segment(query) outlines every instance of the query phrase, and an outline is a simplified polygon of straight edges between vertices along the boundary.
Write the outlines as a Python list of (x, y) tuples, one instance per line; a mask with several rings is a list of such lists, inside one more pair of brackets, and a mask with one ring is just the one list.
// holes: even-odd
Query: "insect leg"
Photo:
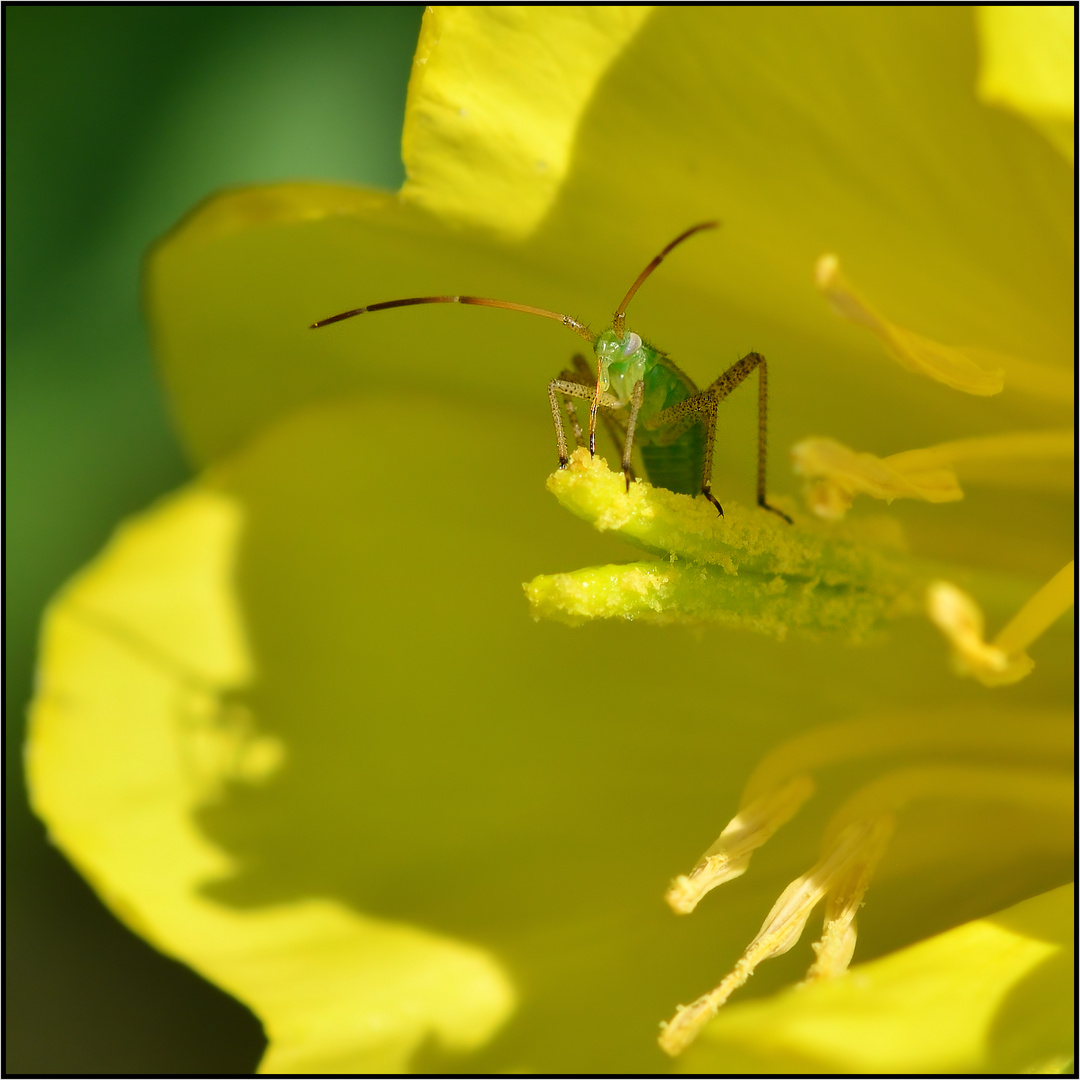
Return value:
[(574, 399), (566, 395), (562, 395), (562, 404), (565, 410), (570, 423), (576, 447), (582, 447), (585, 443), (584, 435), (574, 403)]
[[(622, 412), (614, 408), (605, 408), (600, 415), (623, 463), (623, 471), (628, 485), (635, 477), (632, 467), (629, 462), (630, 452), (627, 448), (627, 419)], [(580, 354), (576, 354), (572, 361), (576, 372), (580, 374), (583, 382), (587, 380), (592, 383), (593, 373), (586, 359)], [(570, 375), (564, 372), (560, 377), (569, 379)]]
[(622, 450), (622, 459), (621, 463), (626, 485), (626, 489), (628, 493), (632, 477), (631, 459), (635, 429), (643, 398), (644, 384), (642, 380), (638, 380), (635, 384), (632, 393), (629, 415), (627, 421), (625, 443)]
[(758, 505), (780, 516), (790, 524), (791, 520), (785, 513), (767, 503), (766, 496), (767, 399), (767, 366), (764, 356), (752, 352), (741, 358), (704, 390), (655, 415), (648, 423), (650, 430), (672, 425), (671, 430), (665, 434), (665, 441), (673, 441), (694, 422), (702, 418), (706, 425), (705, 457), (702, 481), (702, 493), (723, 513), (719, 503), (711, 494), (711, 485), (717, 405), (725, 398), (757, 368), (759, 373), (757, 500)]
[[(567, 444), (558, 397), (586, 399), (596, 402), (596, 391), (592, 383), (584, 384), (576, 381), (577, 376), (572, 372), (562, 372), (562, 377), (552, 380), (548, 385), (548, 393), (557, 439), (560, 467), (565, 467), (569, 460)], [(612, 395), (602, 392), (598, 404), (610, 408), (618, 405), (618, 400)], [(575, 434), (581, 432), (574, 414)]]
[(705, 457), (703, 467), (702, 492), (717, 509), (722, 518), (723, 510), (721, 505), (711, 492), (711, 486), (718, 400), (710, 397), (704, 402), (705, 426), (706, 437), (705, 444)]
[(578, 380), (585, 384), (592, 384), (593, 380), (593, 372), (583, 354), (577, 353), (572, 358), (572, 363), (576, 374), (582, 377)]
[[(566, 467), (569, 461), (567, 444), (559, 401), (557, 394), (573, 397), (591, 397), (594, 389), (565, 379), (553, 379), (548, 386), (548, 395), (556, 434), (560, 468)], [(575, 415), (575, 428), (578, 427)]]
[(758, 505), (778, 515), (789, 524), (793, 524), (792, 519), (785, 513), (767, 503), (766, 498), (767, 413), (767, 365), (764, 357), (753, 353), (749, 356), (759, 356), (758, 441), (757, 494)]
[[(580, 447), (584, 445), (584, 437), (575, 405), (573, 397), (565, 394), (560, 394), (561, 402), (570, 423), (576, 446)], [(557, 376), (560, 380), (572, 382), (580, 382), (575, 373), (565, 369)], [(575, 357), (575, 367), (579, 358)]]
[(595, 456), (596, 428), (597, 416), (602, 395), (602, 361), (598, 361), (601, 365), (596, 378), (595, 388), (591, 398), (589, 426), (589, 445), (590, 455)]

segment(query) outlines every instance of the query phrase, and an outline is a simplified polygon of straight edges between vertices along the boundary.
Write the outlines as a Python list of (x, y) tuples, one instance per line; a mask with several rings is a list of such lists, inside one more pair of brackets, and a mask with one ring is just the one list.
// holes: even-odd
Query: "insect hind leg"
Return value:
[(706, 431), (702, 483), (702, 492), (723, 516), (722, 507), (711, 493), (711, 487), (718, 404), (726, 397), (757, 368), (759, 374), (757, 482), (756, 488), (757, 504), (792, 524), (792, 518), (766, 501), (767, 409), (767, 365), (764, 356), (752, 351), (732, 365), (711, 384), (703, 390), (654, 416), (649, 423), (649, 428), (660, 428), (671, 424), (671, 439), (675, 438), (699, 419), (704, 421)]

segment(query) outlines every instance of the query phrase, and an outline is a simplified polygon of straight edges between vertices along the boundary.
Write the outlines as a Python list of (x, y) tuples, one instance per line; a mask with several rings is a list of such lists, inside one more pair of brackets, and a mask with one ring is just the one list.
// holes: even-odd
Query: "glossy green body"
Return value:
[(599, 365), (601, 387), (616, 397), (628, 409), (636, 382), (641, 379), (644, 392), (633, 443), (640, 449), (647, 476), (651, 483), (677, 493), (696, 495), (702, 491), (706, 436), (704, 420), (694, 421), (672, 440), (666, 427), (650, 429), (649, 421), (666, 409), (696, 394), (698, 388), (666, 355), (641, 340), (638, 335), (625, 330), (621, 335), (612, 329), (601, 334), (594, 345)]

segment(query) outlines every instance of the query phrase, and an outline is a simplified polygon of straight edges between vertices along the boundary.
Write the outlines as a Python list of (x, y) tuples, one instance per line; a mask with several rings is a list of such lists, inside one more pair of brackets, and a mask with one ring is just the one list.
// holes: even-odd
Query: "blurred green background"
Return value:
[(181, 966), (159, 955), (120, 925), (54, 849), (28, 807), (20, 759), (39, 619), (50, 596), (101, 548), (117, 524), (189, 476), (155, 377), (139, 302), (140, 264), (148, 245), (198, 201), (223, 186), (296, 179), (352, 181), (394, 189), (403, 181), (400, 140), (408, 73), (423, 10), (421, 6), (6, 6), (7, 564), (7, 1071), (13, 1073), (186, 1074), (252, 1072), (264, 1046), (259, 1024), (245, 1009)]

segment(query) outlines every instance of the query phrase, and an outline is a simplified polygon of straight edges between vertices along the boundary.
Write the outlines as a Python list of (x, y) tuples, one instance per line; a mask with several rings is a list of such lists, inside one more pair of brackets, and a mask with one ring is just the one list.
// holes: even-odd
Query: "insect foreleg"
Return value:
[[(579, 377), (573, 372), (564, 371), (561, 377), (551, 381), (548, 386), (549, 401), (556, 433), (560, 467), (565, 467), (569, 460), (567, 444), (558, 395), (562, 395), (564, 399), (575, 398), (596, 401), (596, 387), (591, 383), (582, 383), (575, 380)], [(619, 405), (618, 399), (609, 393), (604, 392), (599, 395), (599, 404), (609, 409)], [(581, 434), (575, 413), (573, 423), (576, 437)]]
[(625, 441), (622, 450), (622, 457), (621, 464), (628, 493), (632, 478), (631, 459), (634, 435), (640, 409), (643, 401), (644, 385), (643, 381), (639, 379), (635, 384), (632, 392), (629, 415), (626, 424)]
[[(627, 419), (625, 415), (620, 409), (606, 408), (599, 414), (604, 423), (620, 457), (625, 460), (629, 457), (625, 447), (627, 437), (626, 433)], [(582, 381), (591, 381), (593, 377), (592, 371), (585, 357), (576, 353), (572, 360), (575, 371), (583, 377)], [(628, 483), (634, 478), (633, 469), (624, 464), (623, 470)], [(566, 378), (570, 377), (565, 371), (559, 377)], [(566, 399), (567, 406), (572, 408), (570, 399)]]
[[(569, 461), (565, 433), (558, 395), (562, 395), (564, 399), (571, 397), (592, 397), (593, 388), (562, 378), (551, 380), (548, 386), (549, 400), (556, 434), (560, 468), (565, 467)], [(575, 416), (574, 420), (575, 438), (579, 435), (580, 429)]]
[[(580, 424), (578, 414), (574, 402), (574, 398), (565, 394), (560, 394), (561, 402), (570, 423), (576, 447), (582, 447), (585, 442), (583, 431)], [(559, 380), (570, 381), (577, 381), (574, 372), (565, 370), (559, 374)]]

